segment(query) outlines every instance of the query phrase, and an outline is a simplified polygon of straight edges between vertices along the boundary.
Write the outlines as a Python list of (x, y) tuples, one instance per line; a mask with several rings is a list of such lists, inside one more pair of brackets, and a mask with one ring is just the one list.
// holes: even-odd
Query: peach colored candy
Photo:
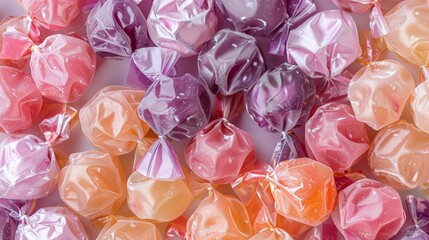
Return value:
[(348, 96), (357, 119), (365, 123), (376, 131), (383, 127), (399, 120), (405, 105), (415, 86), (414, 80), (408, 70), (401, 63), (391, 60), (373, 62), (358, 71), (351, 80), (348, 90)]
[(106, 224), (100, 233), (95, 240), (105, 240), (128, 239), (137, 239), (158, 240), (162, 240), (161, 234), (157, 228), (153, 223), (141, 220), (131, 218), (127, 218), (118, 216), (111, 216)]
[(429, 135), (421, 131), (412, 124), (406, 122), (402, 120), (383, 129), (377, 134), (372, 143), (369, 153), (369, 166), (375, 176), (379, 177), (381, 181), (387, 183), (395, 188), (403, 190), (416, 188), (420, 184), (425, 183), (429, 183), (429, 173), (427, 170), (429, 167), (429, 152), (426, 150), (429, 149)]
[(42, 97), (32, 79), (22, 71), (18, 69), (6, 66), (0, 66), (0, 129), (2, 129), (8, 133), (16, 133), (14, 132), (25, 130), (31, 127), (33, 121), (41, 111), (43, 102)]
[(289, 219), (311, 226), (317, 226), (327, 219), (334, 207), (335, 200), (337, 193), (334, 178), (333, 171), (327, 166), (314, 160), (307, 158), (300, 158), (281, 162), (270, 175), (272, 193), (275, 200), (275, 207), (278, 213)]
[(411, 97), (410, 102), (411, 107), (413, 111), (413, 116), (414, 122), (419, 129), (427, 133), (429, 133), (429, 81), (424, 81), (415, 88)]
[(311, 155), (318, 161), (332, 168), (334, 172), (339, 172), (347, 170), (365, 155), (369, 147), (369, 141), (364, 123), (358, 121), (354, 115), (352, 109), (347, 105), (339, 103), (328, 103), (318, 108), (312, 117), (306, 122), (305, 133), (307, 152)]
[(136, 142), (141, 140), (149, 128), (145, 123), (141, 122), (136, 113), (136, 109), (144, 96), (144, 91), (120, 86), (109, 86), (102, 89), (82, 107), (79, 114), (82, 130), (86, 137), (97, 147), (102, 150), (115, 156), (125, 154), (131, 152), (136, 146)]
[(42, 96), (58, 102), (67, 103), (77, 101), (86, 91), (89, 87), (95, 74), (96, 66), (96, 54), (88, 43), (78, 38), (65, 35), (58, 34), (47, 37), (42, 44), (33, 47), (30, 62), (31, 74)]
[(80, 12), (81, 4), (81, 0), (18, 0), (21, 4), (29, 16), (35, 21), (39, 24), (48, 29), (52, 30), (56, 30), (64, 28), (68, 26), (71, 22)]
[(260, 239), (269, 240), (293, 240), (293, 239), (287, 232), (280, 228), (277, 228), (273, 229), (269, 229), (257, 234), (253, 235), (249, 240), (262, 240)]
[(120, 208), (126, 197), (126, 189), (125, 185), (126, 177), (121, 164), (118, 159), (98, 150), (91, 150), (86, 152), (76, 153), (71, 155), (67, 164), (60, 172), (58, 183), (60, 198), (66, 205), (79, 214), (89, 219), (93, 219), (115, 213)]
[(343, 190), (339, 192), (337, 205), (332, 214), (332, 218), (338, 229), (343, 235), (347, 239), (374, 240), (387, 240), (394, 236), (399, 230), (405, 221), (406, 216), (402, 206), (400, 194), (389, 186), (371, 179), (362, 179), (352, 184)]
[(248, 240), (252, 235), (252, 230), (249, 217), (245, 207), (239, 200), (234, 198), (225, 196), (215, 190), (211, 190), (208, 197), (202, 200), (200, 204), (187, 221), (187, 232), (192, 240), (221, 239)]
[(152, 220), (160, 222), (166, 222), (171, 221), (182, 215), (191, 203), (193, 199), (192, 194), (184, 180), (168, 181), (160, 181), (145, 177), (136, 170), (129, 178), (127, 183), (128, 193), (128, 205), (131, 211), (139, 218)]

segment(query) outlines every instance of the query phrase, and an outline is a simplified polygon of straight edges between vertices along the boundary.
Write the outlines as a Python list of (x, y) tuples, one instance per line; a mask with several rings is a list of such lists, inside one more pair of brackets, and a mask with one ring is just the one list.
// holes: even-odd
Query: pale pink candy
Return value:
[(33, 47), (33, 52), (31, 56), (30, 65), (32, 76), (42, 96), (55, 101), (65, 103), (76, 101), (85, 93), (89, 86), (95, 73), (96, 65), (96, 55), (88, 43), (80, 39), (73, 37), (59, 34), (47, 37), (41, 45)]
[(415, 86), (413, 78), (407, 69), (401, 63), (391, 60), (380, 61), (372, 62), (367, 66), (359, 70), (351, 79), (348, 91), (348, 97), (351, 103), (354, 112), (358, 120), (363, 122), (375, 130), (379, 130), (383, 127), (399, 120), (404, 109), (405, 105)]
[(28, 15), (36, 22), (40, 25), (48, 29), (52, 30), (56, 30), (64, 28), (68, 26), (71, 22), (80, 12), (81, 4), (81, 0), (18, 0), (21, 4)]
[(400, 229), (405, 222), (406, 216), (402, 206), (401, 198), (398, 192), (389, 186), (371, 179), (362, 179), (352, 184), (340, 192), (337, 199), (337, 205), (332, 214), (333, 220), (339, 231), (343, 234), (346, 239), (375, 240), (387, 240), (394, 236)]
[(21, 70), (6, 66), (0, 66), (0, 126), (6, 133), (13, 133), (30, 128), (34, 119), (39, 113), (42, 107), (43, 101), (39, 92), (32, 79)]
[(415, 124), (419, 129), (427, 133), (429, 133), (429, 81), (424, 81), (415, 88), (411, 97), (410, 102), (411, 107), (413, 111), (413, 116)]
[(157, 46), (171, 49), (177, 51), (184, 57), (195, 55), (201, 50), (201, 46), (215, 35), (217, 28), (218, 19), (216, 14), (213, 0), (154, 0), (148, 18), (148, 31), (151, 38)]
[(354, 115), (350, 106), (339, 103), (328, 103), (318, 108), (316, 112), (306, 123), (305, 134), (307, 153), (313, 155), (316, 160), (330, 167), (335, 171), (344, 171), (348, 169), (359, 160), (367, 151), (369, 147), (369, 141), (364, 123), (358, 121)]

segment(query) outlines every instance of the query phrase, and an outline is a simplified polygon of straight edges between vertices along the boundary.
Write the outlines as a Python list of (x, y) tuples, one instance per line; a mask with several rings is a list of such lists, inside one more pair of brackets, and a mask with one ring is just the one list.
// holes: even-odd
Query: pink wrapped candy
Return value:
[(66, 0), (68, 1), (60, 0), (18, 0), (23, 7), (27, 14), (35, 23), (44, 27), (51, 30), (56, 30), (64, 28), (68, 26), (71, 22), (80, 12), (81, 4), (81, 0)]
[(358, 120), (365, 123), (376, 131), (388, 125), (399, 120), (407, 102), (415, 86), (415, 84), (411, 74), (403, 65), (396, 61), (390, 60), (372, 62), (367, 66), (357, 71), (349, 83), (348, 96), (354, 112)]
[(332, 214), (333, 220), (338, 229), (346, 239), (384, 240), (388, 240), (397, 233), (405, 222), (406, 216), (402, 206), (401, 198), (398, 192), (389, 186), (374, 180), (367, 179), (363, 179), (356, 182), (339, 192), (337, 205)]
[(69, 108), (63, 108), (54, 108), (40, 124), (40, 129), (45, 136), (46, 142), (33, 135), (15, 136), (8, 136), (2, 143), (0, 147), (0, 198), (17, 199), (25, 200), (42, 198), (47, 196), (56, 189), (56, 182), (58, 177), (59, 169), (58, 162), (52, 146), (66, 140), (69, 136), (69, 126), (73, 124), (73, 118), (76, 114), (76, 110)]
[(20, 70), (6, 66), (0, 66), (0, 98), (2, 102), (0, 106), (0, 128), (9, 134), (24, 130), (26, 130), (31, 127), (33, 121), (38, 115), (42, 107), (43, 102), (42, 97), (34, 83), (33, 79)]
[(46, 240), (67, 239), (85, 240), (89, 239), (78, 217), (70, 209), (63, 207), (48, 207), (40, 209), (35, 213), (30, 216), (21, 216), (22, 221), (17, 230), (15, 239), (20, 240), (38, 240), (42, 239)]
[(214, 0), (182, 0), (178, 1), (174, 0), (154, 0), (148, 18), (148, 31), (152, 40), (157, 46), (172, 49), (178, 52), (184, 57), (186, 57), (198, 54), (203, 44), (211, 39), (216, 34), (218, 20), (215, 11)]
[[(287, 44), (288, 59), (290, 63), (296, 64), (310, 77), (314, 78), (316, 89), (316, 95), (319, 100), (324, 103), (336, 100), (345, 100), (351, 75), (345, 69), (360, 56), (362, 52), (359, 44), (359, 40), (356, 25), (351, 15), (339, 10), (325, 10), (314, 15), (298, 27), (290, 32)], [(325, 26), (333, 26), (328, 28)]]
[(314, 156), (316, 160), (325, 164), (330, 167), (336, 172), (341, 172), (348, 169), (365, 155), (369, 147), (369, 139), (367, 135), (365, 124), (357, 120), (353, 113), (352, 109), (347, 105), (339, 103), (329, 103), (319, 107), (312, 117), (306, 123), (305, 135), (306, 141), (307, 153)]

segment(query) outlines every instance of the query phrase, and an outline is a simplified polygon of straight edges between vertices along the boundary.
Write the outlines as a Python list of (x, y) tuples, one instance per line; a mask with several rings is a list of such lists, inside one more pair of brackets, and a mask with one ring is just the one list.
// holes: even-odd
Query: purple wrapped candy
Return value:
[[(2, 143), (0, 147), (0, 198), (27, 200), (42, 198), (47, 196), (57, 188), (57, 180), (59, 172), (59, 166), (52, 146), (62, 142), (69, 138), (69, 128), (73, 119), (77, 111), (62, 104), (63, 108), (55, 108), (49, 109), (47, 104), (43, 113), (45, 118), (39, 125), (41, 130), (45, 137), (46, 142), (33, 135), (11, 136), (7, 137)], [(55, 103), (53, 106), (59, 107)]]
[(5, 240), (15, 240), (15, 235), (22, 215), (26, 215), (30, 214), (33, 210), (35, 206), (35, 201), (31, 200), (31, 201), (16, 200), (0, 199), (0, 239)]
[(253, 120), (262, 128), (270, 132), (278, 132), (282, 133), (281, 139), (274, 150), (273, 156), (271, 161), (273, 166), (277, 165), (279, 161), (291, 159), (304, 156), (305, 154), (303, 147), (292, 133), (292, 129), (298, 125), (303, 124), (308, 117), (314, 102), (315, 90), (313, 83), (307, 78), (303, 71), (296, 66), (285, 63), (275, 69), (266, 72), (252, 88), (247, 93), (245, 99), (247, 110)]
[[(355, 23), (351, 15), (340, 10), (326, 10), (316, 14), (303, 23), (297, 28), (290, 31), (287, 43), (287, 47), (288, 59), (290, 63), (298, 65), (309, 77), (314, 78), (316, 89), (316, 96), (320, 102), (325, 103), (335, 100), (346, 100), (349, 81), (352, 75), (345, 70), (350, 64), (360, 57), (362, 52), (359, 43), (357, 28)], [(325, 26), (332, 26), (328, 28)]]
[(67, 239), (85, 240), (89, 239), (77, 215), (71, 210), (65, 207), (49, 207), (40, 209), (35, 213), (30, 216), (21, 213), (20, 219), (23, 219), (19, 225), (16, 232), (15, 240), (38, 240), (42, 239), (44, 240)]
[[(82, 7), (82, 11), (86, 13), (87, 12), (91, 11), (100, 0), (87, 0)], [(140, 2), (143, 0), (133, 0), (137, 5), (141, 3)]]
[(269, 1), (265, 0), (216, 0), (216, 3), (222, 13), (227, 19), (230, 22), (234, 25), (235, 30), (247, 33), (251, 35), (268, 36), (284, 23), (288, 18), (286, 1), (282, 0), (273, 0)]
[(204, 80), (213, 93), (219, 92), (224, 95), (230, 95), (242, 91), (251, 87), (259, 78), (262, 74), (265, 68), (263, 58), (254, 38), (246, 34), (224, 29), (218, 32), (211, 41), (204, 46), (198, 57), (198, 66), (200, 78)]
[(147, 90), (157, 78), (161, 75), (165, 75), (172, 76), (177, 75), (174, 67), (176, 63), (180, 57), (180, 54), (173, 50), (164, 48), (154, 47), (148, 47), (146, 48), (142, 48), (137, 50), (132, 54), (131, 59), (130, 67), (127, 80), (128, 84), (142, 89)]
[(409, 214), (414, 224), (405, 228), (392, 238), (394, 240), (429, 240), (429, 201), (425, 199), (421, 199), (411, 195), (407, 195), (406, 198), (406, 204), (408, 208)]
[(174, 50), (178, 52), (184, 57), (186, 57), (198, 54), (203, 44), (211, 39), (216, 34), (218, 19), (215, 10), (213, 0), (154, 0), (148, 18), (148, 28), (149, 34), (153, 42), (158, 46)]
[(86, 22), (86, 29), (88, 40), (95, 52), (104, 57), (111, 57), (128, 58), (136, 50), (148, 44), (149, 40), (147, 34), (147, 25), (146, 20), (136, 3), (131, 0), (99, 0), (92, 9)]

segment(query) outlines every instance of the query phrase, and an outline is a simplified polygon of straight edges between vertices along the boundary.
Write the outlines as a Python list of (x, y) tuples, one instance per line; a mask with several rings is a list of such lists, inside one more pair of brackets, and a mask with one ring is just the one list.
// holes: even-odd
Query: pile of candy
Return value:
[[(383, 0), (331, 0), (334, 7), (329, 10), (318, 10), (319, 0), (68, 0), (17, 0), (27, 15), (5, 18), (0, 23), (0, 130), (5, 137), (0, 146), (0, 239), (96, 239), (87, 229), (97, 231), (97, 239), (159, 239), (174, 238), (194, 240), (217, 239), (296, 239), (429, 240), (429, 201), (420, 197), (429, 195), (429, 131), (429, 50), (429, 0), (404, 0), (386, 12), (382, 12)], [(106, 86), (90, 97), (87, 92), (98, 69), (97, 61), (129, 61), (129, 73), (123, 76), (124, 86)], [(260, 158), (255, 134), (242, 130), (239, 119), (245, 115), (250, 116), (256, 126), (279, 137), (270, 158)], [(92, 144), (91, 151), (64, 153), (58, 145), (72, 139), (71, 130), (81, 132)], [(86, 35), (55, 33), (79, 25), (75, 19), (80, 14), (85, 17)], [(358, 28), (351, 13), (370, 15), (365, 28)], [(62, 201), (53, 207), (36, 207), (55, 193)], [(420, 68), (420, 85), (409, 71), (413, 64)], [(403, 204), (400, 192), (413, 189), (420, 196), (407, 195)], [(388, 50), (400, 56), (404, 62), (385, 58)], [(182, 70), (183, 62), (198, 70), (196, 75)], [(89, 99), (83, 106), (71, 107), (85, 95)], [(131, 170), (122, 165), (128, 157), (135, 161)], [(150, 5), (149, 15), (145, 16), (141, 9)], [(411, 108), (412, 120), (402, 113)], [(358, 64), (362, 64), (358, 71), (350, 70)]]

